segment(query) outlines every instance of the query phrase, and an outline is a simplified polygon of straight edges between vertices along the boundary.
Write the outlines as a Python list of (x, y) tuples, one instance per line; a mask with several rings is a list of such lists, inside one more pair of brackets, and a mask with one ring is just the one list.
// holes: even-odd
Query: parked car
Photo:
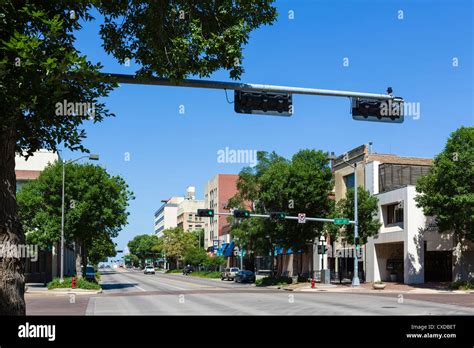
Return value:
[(250, 283), (254, 283), (256, 278), (254, 273), (251, 271), (247, 270), (244, 270), (237, 272), (234, 279), (236, 283), (244, 283), (248, 282)]
[(146, 266), (144, 270), (144, 274), (155, 274), (155, 268), (152, 266)]
[(240, 269), (236, 267), (230, 267), (232, 268), (227, 268), (222, 272), (221, 273), (221, 280), (226, 280), (224, 279), (230, 280), (234, 280), (237, 273), (238, 271), (239, 273)]
[(83, 275), (86, 280), (95, 280), (96, 274), (95, 270), (93, 266), (87, 266), (85, 272), (83, 270)]
[(195, 271), (194, 267), (189, 265), (185, 266), (187, 267), (184, 267), (183, 271), (183, 275), (186, 275), (190, 273)]

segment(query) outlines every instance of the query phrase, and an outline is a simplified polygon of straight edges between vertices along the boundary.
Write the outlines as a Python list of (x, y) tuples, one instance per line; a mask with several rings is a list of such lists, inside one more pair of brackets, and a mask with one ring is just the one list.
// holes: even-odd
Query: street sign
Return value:
[(347, 218), (334, 218), (333, 220), (334, 224), (341, 225), (349, 224), (349, 219)]
[(306, 214), (304, 213), (298, 213), (298, 223), (306, 223)]

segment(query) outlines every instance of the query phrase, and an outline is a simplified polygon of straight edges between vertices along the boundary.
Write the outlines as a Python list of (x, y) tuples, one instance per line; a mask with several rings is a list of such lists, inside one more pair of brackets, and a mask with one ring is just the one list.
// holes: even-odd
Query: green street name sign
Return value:
[(347, 224), (349, 224), (349, 219), (347, 218), (337, 218), (333, 219), (334, 224), (342, 225)]

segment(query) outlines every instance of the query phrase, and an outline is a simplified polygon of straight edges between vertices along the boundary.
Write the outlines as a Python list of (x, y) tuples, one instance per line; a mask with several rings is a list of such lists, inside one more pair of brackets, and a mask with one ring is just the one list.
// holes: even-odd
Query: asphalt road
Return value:
[(300, 292), (290, 292), (274, 289), (259, 288), (249, 284), (237, 284), (233, 282), (165, 274), (145, 275), (141, 272), (105, 270), (102, 274), (101, 285), (104, 290), (102, 294), (90, 297), (84, 311), (85, 315), (474, 315), (474, 308), (412, 299), (406, 299), (401, 303), (394, 297), (347, 293), (315, 292), (308, 293)]

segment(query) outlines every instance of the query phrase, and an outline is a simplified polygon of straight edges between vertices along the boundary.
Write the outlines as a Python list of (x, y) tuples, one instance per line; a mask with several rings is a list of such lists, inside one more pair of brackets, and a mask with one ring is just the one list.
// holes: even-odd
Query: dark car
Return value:
[(87, 266), (85, 271), (84, 273), (84, 268), (82, 268), (83, 270), (83, 276), (86, 280), (90, 280), (91, 281), (95, 280), (96, 276), (96, 274), (95, 270), (93, 266)]
[(243, 283), (247, 282), (250, 283), (254, 283), (256, 278), (254, 273), (251, 271), (247, 270), (243, 270), (236, 273), (234, 280), (238, 283)]

